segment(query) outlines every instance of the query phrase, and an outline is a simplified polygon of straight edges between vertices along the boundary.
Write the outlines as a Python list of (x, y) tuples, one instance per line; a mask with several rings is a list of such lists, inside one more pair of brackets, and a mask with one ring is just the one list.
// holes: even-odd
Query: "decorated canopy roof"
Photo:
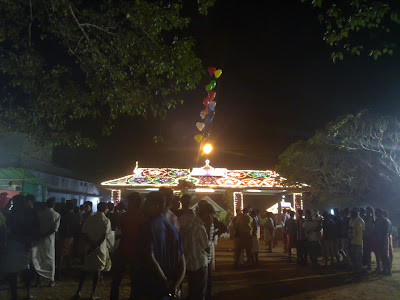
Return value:
[(209, 161), (206, 161), (206, 165), (202, 168), (185, 169), (171, 168), (140, 168), (137, 166), (132, 174), (119, 178), (107, 181), (102, 183), (103, 187), (118, 188), (129, 187), (144, 188), (159, 187), (163, 186), (172, 188), (176, 187), (183, 182), (191, 182), (195, 188), (247, 188), (270, 189), (295, 188), (296, 189), (304, 187), (304, 185), (288, 186), (285, 183), (285, 179), (281, 177), (275, 171), (265, 170), (230, 170), (222, 168), (214, 168), (209, 165)]

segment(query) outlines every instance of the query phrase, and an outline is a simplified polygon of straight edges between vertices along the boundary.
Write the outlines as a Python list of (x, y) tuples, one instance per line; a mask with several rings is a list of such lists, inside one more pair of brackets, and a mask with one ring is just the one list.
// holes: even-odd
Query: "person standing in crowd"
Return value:
[(80, 224), (80, 218), (78, 214), (73, 211), (75, 205), (71, 202), (67, 202), (65, 205), (65, 213), (61, 217), (60, 224), (58, 232), (58, 239), (56, 242), (56, 250), (57, 260), (56, 258), (57, 266), (57, 279), (61, 281), (62, 275), (62, 270), (64, 262), (64, 258), (70, 259), (73, 253), (74, 245), (74, 241), (77, 239), (81, 229)]
[(116, 211), (116, 207), (112, 202), (108, 202), (107, 204), (107, 208), (108, 210), (106, 214), (106, 217), (110, 220), (111, 224), (111, 228), (114, 232), (117, 230), (119, 219), (118, 213)]
[[(228, 227), (223, 223), (213, 214), (214, 233), (213, 240), (214, 247), (212, 248), (215, 250), (215, 246), (217, 245), (218, 241), (218, 239), (220, 236), (228, 231)], [(212, 271), (215, 271), (215, 251), (214, 252), (212, 266)]]
[(264, 240), (265, 244), (267, 247), (267, 253), (272, 253), (272, 244), (274, 237), (274, 230), (275, 232), (274, 223), (270, 212), (267, 212), (266, 218), (264, 224)]
[(247, 263), (250, 263), (251, 257), (251, 244), (252, 222), (252, 218), (250, 217), (248, 208), (244, 208), (242, 214), (238, 215), (237, 221), (235, 225), (235, 229), (238, 234), (238, 243), (237, 252), (235, 256), (234, 268), (238, 268), (239, 264), (240, 254), (245, 249), (247, 258)]
[(7, 236), (7, 231), (6, 216), (3, 212), (7, 209), (10, 201), (8, 193), (4, 192), (5, 193), (0, 193), (0, 280), (4, 280), (3, 279), (5, 275), (2, 266), (2, 257), (6, 257)]
[(283, 245), (284, 249), (284, 253), (287, 253), (288, 251), (288, 236), (286, 231), (285, 230), (285, 224), (286, 222), (290, 217), (286, 209), (284, 208), (282, 212), (281, 218), (282, 234)]
[(202, 300), (206, 299), (208, 272), (208, 254), (210, 251), (211, 245), (205, 225), (209, 218), (209, 211), (205, 205), (200, 205), (197, 211), (197, 216), (189, 219), (184, 223), (183, 222), (181, 228), (182, 234), (183, 246), (185, 255), (189, 289), (188, 295), (188, 299), (197, 299)]
[(95, 295), (98, 281), (101, 271), (109, 271), (111, 268), (111, 260), (110, 260), (106, 242), (106, 237), (111, 231), (111, 222), (105, 215), (106, 208), (107, 206), (105, 202), (100, 202), (97, 206), (97, 210), (96, 214), (87, 217), (82, 229), (82, 234), (86, 236), (89, 248), (85, 256), (83, 269), (77, 291), (74, 297), (76, 299), (80, 298), (82, 288), (86, 278), (87, 273), (94, 273), (93, 282), (91, 295), (91, 299), (96, 299)]
[(91, 201), (85, 201), (83, 205), (84, 207), (84, 211), (81, 216), (81, 223), (82, 227), (83, 225), (87, 219), (89, 217), (93, 215), (93, 211), (92, 207), (93, 205)]
[(7, 228), (8, 230), (7, 243), (4, 255), (0, 256), (0, 273), (6, 274), (10, 287), (12, 299), (17, 299), (17, 285), (18, 273), (23, 272), (21, 273), (27, 292), (27, 299), (31, 299), (31, 282), (33, 278), (34, 271), (30, 262), (32, 243), (39, 235), (39, 221), (35, 211), (29, 206), (24, 196), (22, 195), (17, 195), (12, 198), (13, 206), (11, 213), (7, 216)]
[(292, 262), (291, 258), (292, 254), (292, 249), (296, 247), (297, 241), (297, 224), (295, 218), (294, 220), (295, 215), (295, 211), (290, 211), (290, 218), (286, 220), (285, 225), (285, 232), (287, 233), (288, 241), (288, 260), (290, 264)]
[[(348, 208), (344, 208), (346, 209), (342, 210), (342, 214), (344, 235), (343, 251), (346, 255), (346, 259), (348, 255), (351, 259), (350, 239), (350, 235), (349, 237), (351, 231), (350, 230), (350, 212)], [(348, 259), (344, 262), (349, 263)]]
[(119, 224), (121, 231), (121, 241), (117, 250), (113, 255), (111, 272), (112, 276), (112, 279), (110, 295), (110, 300), (119, 300), (119, 288), (125, 271), (129, 268), (130, 270), (131, 290), (130, 299), (134, 299), (134, 289), (133, 285), (134, 279), (134, 270), (136, 259), (136, 250), (138, 246), (137, 241), (139, 233), (139, 227), (145, 220), (144, 214), (140, 211), (141, 201), (140, 193), (134, 192), (127, 196), (128, 210), (120, 216)]
[(252, 210), (250, 214), (253, 220), (252, 225), (252, 237), (251, 256), (251, 261), (253, 264), (257, 264), (259, 260), (258, 258), (259, 246), (259, 235), (258, 237), (259, 231), (259, 224), (256, 211)]
[(40, 225), (40, 236), (38, 240), (34, 242), (32, 250), (32, 262), (36, 272), (38, 275), (38, 279), (37, 284), (40, 285), (40, 276), (50, 280), (49, 286), (54, 287), (55, 265), (55, 235), (59, 228), (61, 218), (60, 214), (54, 211), (54, 206), (56, 202), (56, 198), (49, 198), (46, 202), (46, 207), (38, 212), (38, 216)]
[(318, 262), (317, 261), (318, 255), (320, 248), (319, 242), (320, 240), (320, 232), (321, 230), (320, 225), (318, 220), (314, 220), (310, 210), (308, 208), (305, 212), (305, 215), (306, 219), (303, 224), (303, 227), (306, 238), (306, 246), (308, 250), (312, 264), (313, 271), (319, 268)]
[[(374, 234), (375, 230), (375, 218), (374, 213), (371, 207), (367, 207), (365, 211), (364, 219), (365, 227), (364, 233), (363, 248), (363, 253), (364, 261), (367, 267), (367, 270), (372, 270), (371, 263), (371, 254), (373, 250), (375, 252), (375, 240)], [(376, 253), (375, 253), (375, 257), (376, 257)]]
[(383, 218), (386, 220), (388, 228), (388, 232), (386, 236), (385, 237), (384, 249), (385, 253), (388, 253), (389, 258), (389, 262), (390, 268), (387, 269), (386, 275), (392, 275), (392, 271), (393, 253), (393, 239), (392, 235), (393, 231), (393, 227), (392, 223), (389, 219), (388, 216), (388, 212), (385, 210), (383, 210), (382, 213)]
[(198, 209), (199, 207), (203, 206), (207, 209), (209, 217), (206, 221), (205, 223), (205, 227), (208, 235), (210, 246), (210, 250), (208, 254), (208, 274), (207, 281), (206, 296), (206, 300), (211, 299), (212, 283), (211, 275), (212, 271), (212, 265), (214, 254), (215, 256), (214, 240), (213, 240), (215, 232), (214, 219), (215, 211), (212, 205), (205, 200), (201, 200), (198, 204)]
[(346, 238), (347, 234), (345, 230), (345, 222), (343, 218), (343, 214), (338, 208), (334, 208), (334, 217), (336, 228), (337, 235), (337, 239), (336, 242), (339, 255), (339, 260), (341, 254), (343, 259), (342, 262), (347, 263), (348, 262), (347, 257), (347, 253), (345, 252), (345, 248)]
[(190, 220), (195, 217), (195, 214), (193, 210), (191, 209), (190, 208), (191, 196), (188, 194), (183, 194), (181, 198), (182, 209), (179, 212), (178, 222), (183, 226), (186, 221), (189, 220)]
[(335, 258), (338, 264), (340, 259), (337, 247), (337, 227), (334, 220), (333, 216), (326, 211), (323, 211), (323, 219), (322, 223), (323, 231), (322, 243), (323, 247), (324, 267), (327, 267), (329, 258), (333, 267)]
[(352, 222), (351, 239), (351, 258), (353, 270), (354, 273), (359, 273), (362, 269), (362, 261), (363, 239), (364, 221), (360, 218), (358, 210), (352, 209), (350, 213)]
[(73, 212), (79, 216), (80, 219), (80, 210), (79, 206), (75, 205), (71, 202), (69, 203), (72, 203), (73, 207)]
[(162, 187), (158, 190), (161, 192), (165, 195), (166, 200), (165, 213), (164, 211), (165, 218), (179, 230), (180, 228), (180, 224), (178, 218), (171, 210), (171, 209), (173, 205), (174, 196), (173, 191), (172, 189), (164, 187)]
[(383, 274), (391, 274), (390, 260), (389, 251), (389, 246), (388, 244), (390, 239), (389, 235), (390, 229), (390, 225), (388, 222), (388, 220), (383, 217), (383, 212), (381, 209), (377, 208), (375, 211), (376, 220), (375, 224), (376, 244), (376, 249), (379, 260), (377, 260), (377, 265), (376, 272), (381, 272), (381, 262), (383, 269)]
[(297, 264), (302, 265), (308, 264), (307, 263), (308, 252), (306, 250), (306, 237), (304, 231), (303, 224), (305, 220), (303, 216), (303, 211), (302, 209), (298, 209), (297, 217), (296, 221), (297, 237)]
[(139, 237), (137, 243), (138, 264), (135, 269), (134, 283), (135, 295), (136, 299), (169, 299), (178, 295), (178, 289), (183, 279), (185, 272), (185, 259), (181, 236), (177, 228), (170, 223), (164, 216), (166, 199), (164, 193), (160, 192), (151, 192), (147, 195), (143, 210), (148, 220), (140, 225), (139, 232)]

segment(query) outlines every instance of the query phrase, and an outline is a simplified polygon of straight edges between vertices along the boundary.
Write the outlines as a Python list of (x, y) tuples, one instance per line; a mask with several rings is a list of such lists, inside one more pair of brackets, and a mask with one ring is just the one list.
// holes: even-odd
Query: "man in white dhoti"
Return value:
[(40, 283), (40, 276), (50, 280), (49, 287), (54, 286), (55, 266), (55, 234), (58, 230), (60, 223), (60, 214), (54, 211), (54, 206), (56, 201), (55, 198), (49, 198), (46, 202), (45, 208), (37, 212), (40, 225), (40, 238), (34, 242), (32, 250), (32, 263), (38, 275), (38, 286)]
[(88, 244), (91, 246), (85, 256), (83, 270), (77, 291), (74, 297), (76, 299), (80, 299), (81, 292), (87, 273), (94, 273), (91, 299), (96, 299), (95, 293), (99, 277), (101, 271), (109, 271), (111, 268), (111, 262), (107, 246), (106, 238), (107, 234), (111, 233), (111, 221), (105, 216), (106, 206), (106, 202), (100, 202), (97, 207), (97, 213), (87, 218), (81, 233), (86, 235)]

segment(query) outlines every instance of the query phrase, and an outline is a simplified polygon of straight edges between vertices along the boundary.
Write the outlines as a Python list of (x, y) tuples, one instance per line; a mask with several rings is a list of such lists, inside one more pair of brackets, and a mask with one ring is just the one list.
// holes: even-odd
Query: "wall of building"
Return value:
[(52, 163), (52, 148), (44, 146), (37, 146), (23, 134), (15, 134), (11, 135), (0, 135), (0, 167), (22, 168), (26, 169), (43, 182), (47, 188), (47, 195), (42, 197), (55, 197), (58, 203), (66, 200), (77, 199), (77, 206), (86, 201), (92, 201), (96, 206), (99, 201), (99, 191), (95, 185), (87, 181), (76, 179), (72, 171), (57, 166)]

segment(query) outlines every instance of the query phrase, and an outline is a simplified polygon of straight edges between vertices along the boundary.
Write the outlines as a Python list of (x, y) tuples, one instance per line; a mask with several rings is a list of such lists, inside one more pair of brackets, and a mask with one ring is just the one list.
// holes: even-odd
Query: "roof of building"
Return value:
[(214, 168), (209, 165), (209, 161), (206, 161), (206, 165), (201, 168), (186, 169), (168, 168), (140, 168), (137, 166), (132, 174), (119, 178), (103, 182), (101, 186), (112, 188), (137, 187), (135, 188), (147, 188), (164, 186), (174, 188), (178, 187), (182, 182), (188, 182), (193, 184), (193, 187), (228, 188), (253, 188), (270, 189), (293, 188), (297, 189), (305, 187), (307, 185), (300, 184), (288, 186), (285, 179), (280, 176), (275, 171), (267, 170), (230, 170), (223, 168)]
[(219, 205), (211, 198), (207, 196), (206, 196), (198, 200), (194, 205), (189, 208), (194, 209), (198, 206), (198, 204), (201, 200), (205, 200), (206, 201), (212, 205), (216, 213), (217, 212), (226, 213), (226, 210)]
[(42, 181), (38, 178), (25, 169), (21, 168), (0, 168), (0, 186), (5, 186), (18, 185), (24, 183), (43, 185), (44, 185)]

